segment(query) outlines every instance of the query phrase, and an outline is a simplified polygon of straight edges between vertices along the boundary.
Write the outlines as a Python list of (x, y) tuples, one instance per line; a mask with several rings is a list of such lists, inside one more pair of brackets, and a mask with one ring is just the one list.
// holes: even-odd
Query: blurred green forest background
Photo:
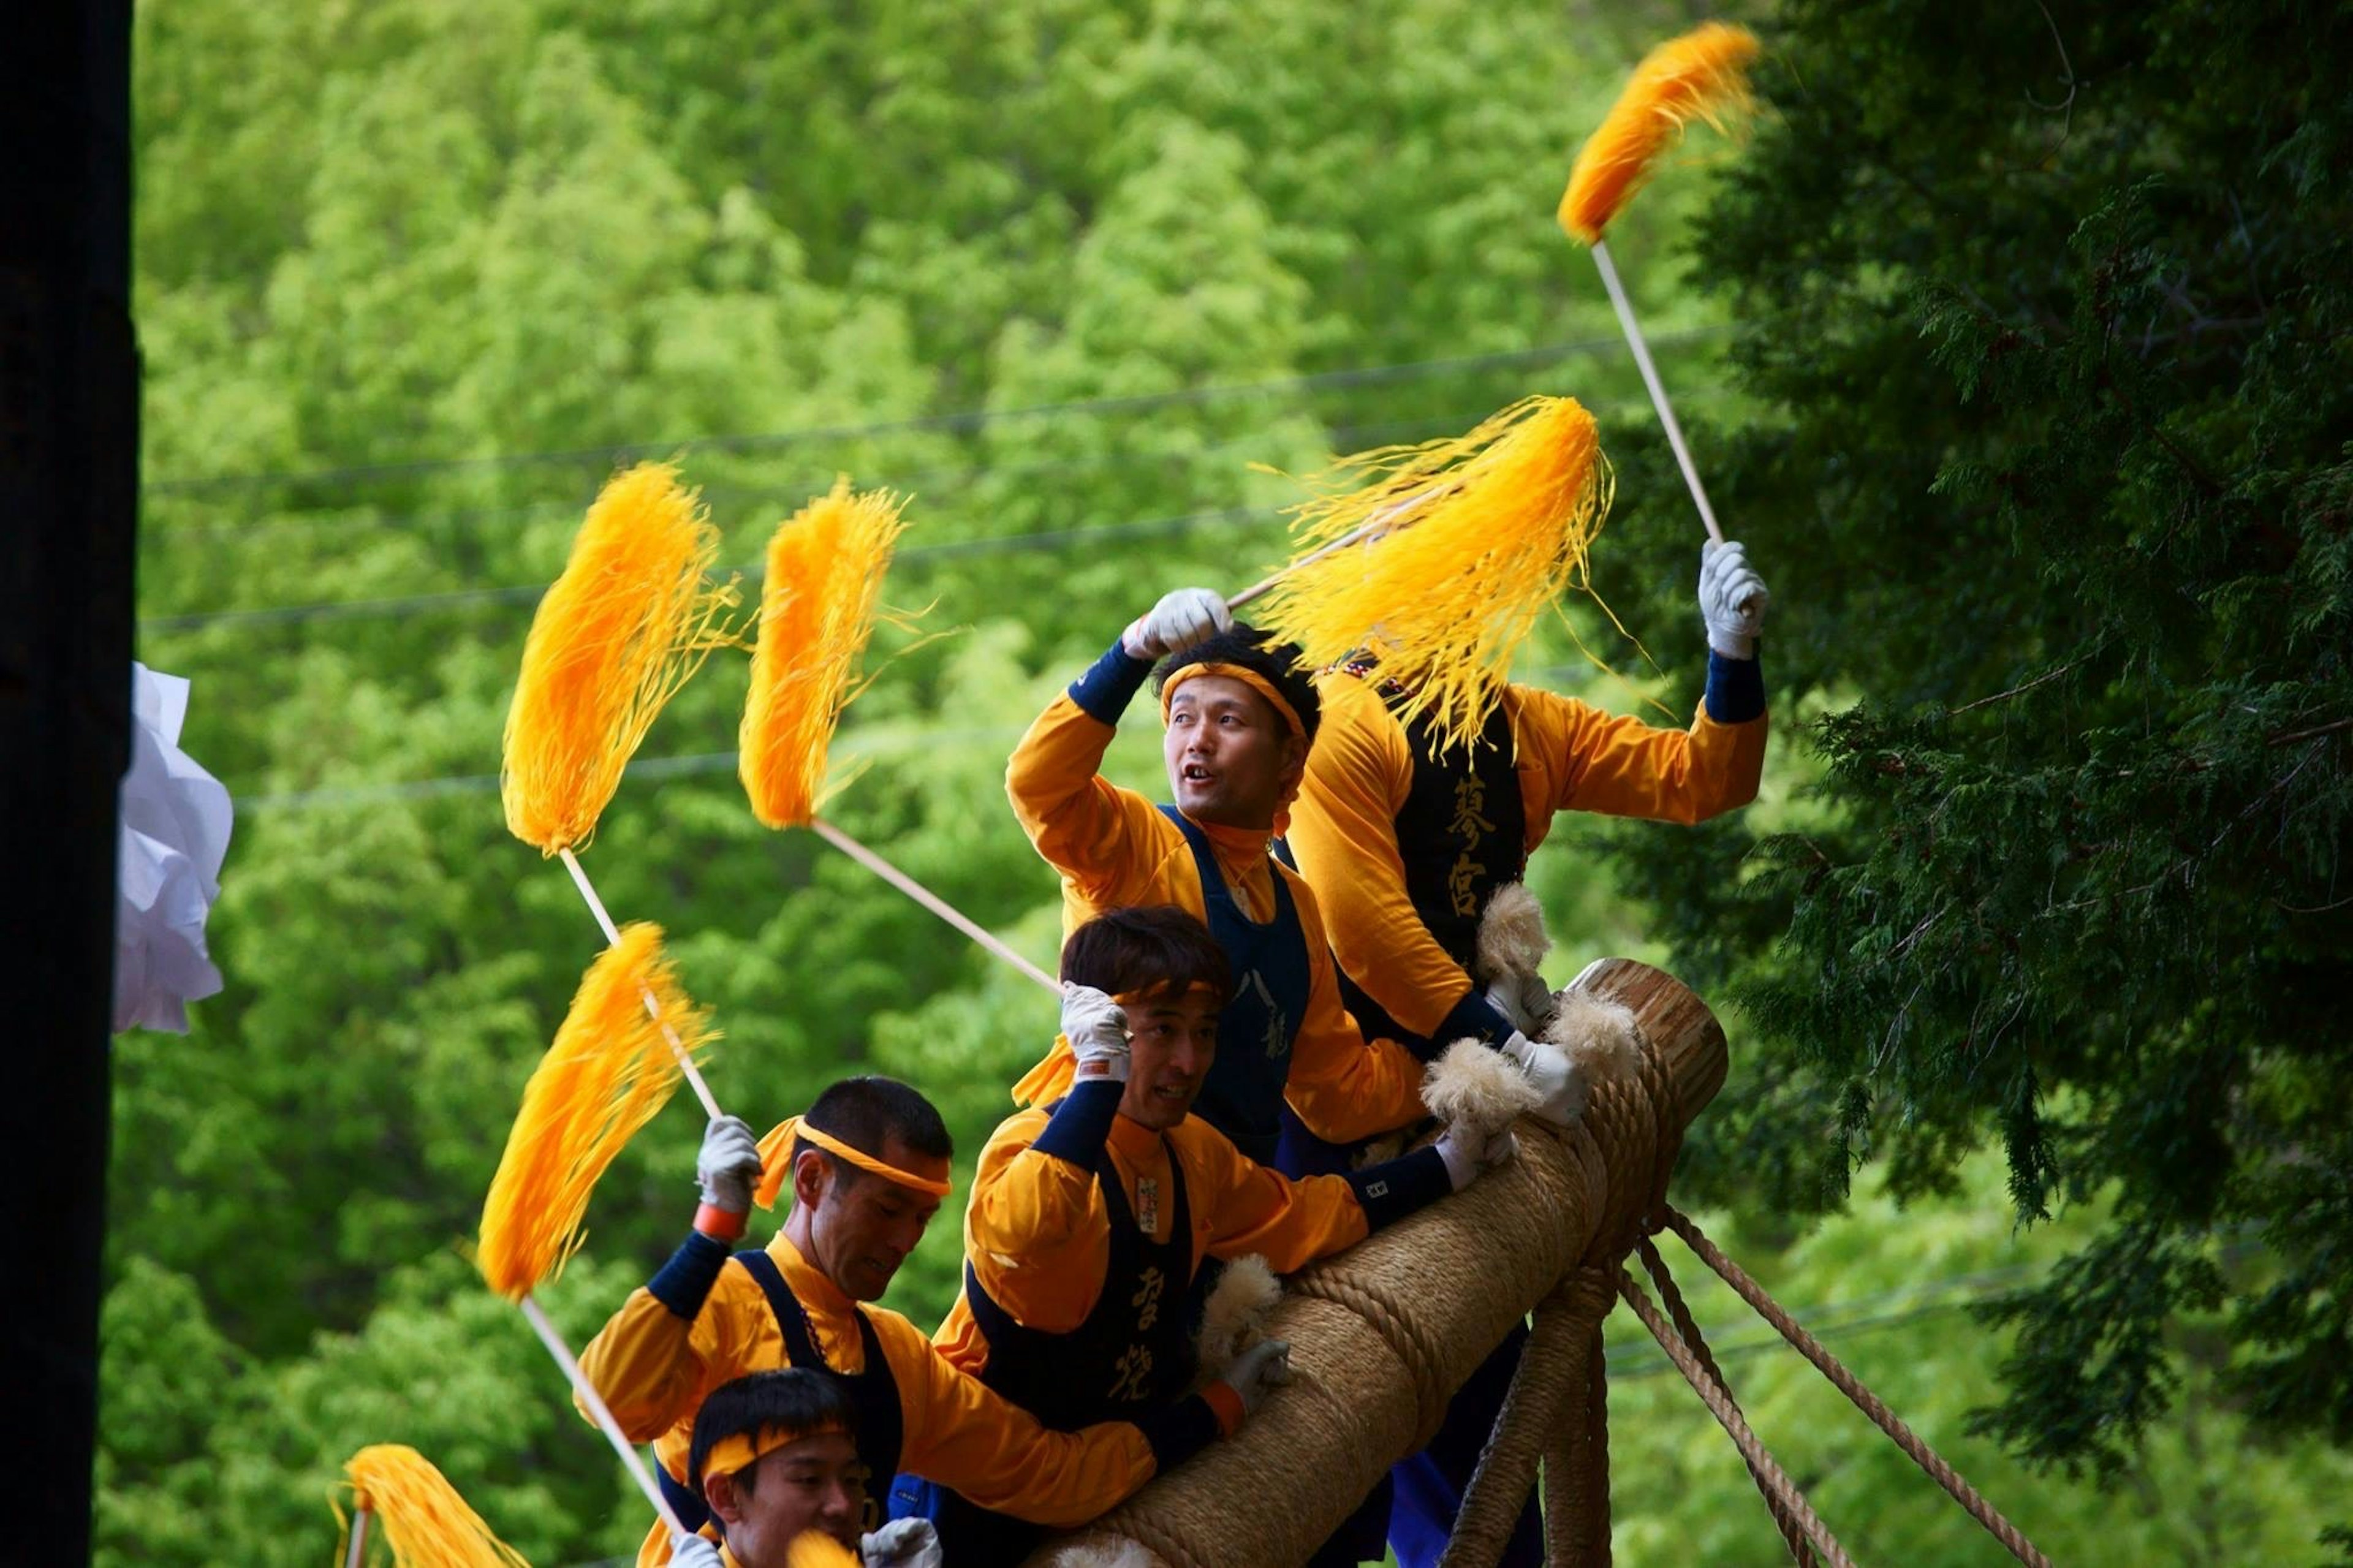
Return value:
[[(722, 0), (145, 0), (136, 39), (138, 319), (146, 367), (140, 657), (195, 682), (185, 742), (238, 801), (211, 947), (228, 981), (187, 1036), (119, 1039), (98, 1520), (104, 1563), (322, 1563), (340, 1463), (365, 1442), (415, 1444), (534, 1563), (583, 1563), (632, 1549), (644, 1512), (517, 1316), (480, 1286), (464, 1251), (517, 1099), (598, 938), (562, 871), (505, 836), (495, 786), (500, 728), (528, 618), (597, 484), (636, 457), (680, 461), (750, 581), (772, 526), (839, 473), (913, 495), (887, 599), (921, 620), (888, 629), (834, 756), (860, 772), (828, 814), (1043, 963), (1053, 954), (1056, 890), (1003, 803), (1003, 759), (1030, 715), (1166, 587), (1247, 583), (1285, 554), (1280, 508), (1328, 454), (1457, 432), (1527, 392), (1572, 393), (1601, 414), (1621, 481), (1593, 585), (1630, 633), (1578, 599), (1521, 655), (1520, 677), (1681, 724), (1702, 677), (1693, 520), (1590, 266), (1551, 221), (1569, 158), (1644, 47), (1701, 15), (1663, 0), (728, 4)], [(2337, 1016), (2347, 672), (2347, 23), (2329, 7), (1854, 7), (1797, 1), (1766, 14), (1767, 110), (1745, 149), (1699, 135), (1611, 235), (1729, 524), (1778, 595), (1764, 652), (1777, 729), (1762, 801), (1702, 830), (1565, 820), (1534, 863), (1562, 978), (1610, 952), (1676, 968), (1733, 1026), (1734, 1081), (1694, 1140), (1681, 1190), (1753, 1269), (2059, 1562), (2308, 1559), (2353, 1485), (2346, 1235), (2353, 1221)], [(811, 837), (760, 830), (733, 776), (745, 660), (716, 657), (657, 725), (586, 858), (617, 918), (656, 921), (725, 1032), (711, 1072), (721, 1099), (762, 1126), (849, 1070), (909, 1077), (943, 1105), (967, 1164), (1055, 1022), (1032, 988)], [(1815, 1376), (1682, 1269), (1751, 1419), (1859, 1559), (1963, 1565), (2002, 1555)], [(1621, 1562), (1771, 1563), (1779, 1543), (1723, 1436), (1630, 1323), (1612, 1323), (1614, 1531)], [(691, 1215), (697, 1117), (682, 1096), (614, 1167), (551, 1308), (584, 1337), (672, 1246)], [(955, 1289), (959, 1234), (944, 1215), (889, 1302), (929, 1324)], [(1158, 787), (1148, 723), (1113, 752), (1123, 782)]]

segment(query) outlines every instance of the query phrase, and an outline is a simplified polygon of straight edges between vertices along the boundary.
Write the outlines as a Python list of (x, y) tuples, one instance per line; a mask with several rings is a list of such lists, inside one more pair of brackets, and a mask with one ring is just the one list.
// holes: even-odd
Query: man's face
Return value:
[(1180, 1124), (1191, 1110), (1214, 1059), (1220, 1007), (1210, 991), (1198, 986), (1177, 997), (1161, 992), (1147, 995), (1123, 994), (1117, 998), (1127, 1014), (1132, 1032), (1129, 1075), (1119, 1108), (1122, 1114), (1153, 1131), (1166, 1131)]
[(1304, 747), (1270, 702), (1244, 682), (1228, 676), (1198, 676), (1183, 683), (1171, 700), (1163, 753), (1176, 806), (1195, 820), (1228, 826), (1271, 829), (1279, 805), (1298, 782), (1303, 769)]
[[(839, 1161), (824, 1176), (822, 1191), (812, 1206), (810, 1225), (811, 1258), (852, 1300), (878, 1300), (941, 1206), (941, 1200), (871, 1172), (863, 1172)], [(900, 1169), (921, 1168), (928, 1163), (894, 1136), (886, 1140), (881, 1158)]]
[(749, 1471), (710, 1479), (705, 1489), (712, 1509), (723, 1523), (728, 1549), (744, 1568), (786, 1568), (793, 1542), (810, 1531), (832, 1538), (854, 1552), (859, 1549), (869, 1474), (849, 1436), (828, 1432), (785, 1445), (763, 1456)]

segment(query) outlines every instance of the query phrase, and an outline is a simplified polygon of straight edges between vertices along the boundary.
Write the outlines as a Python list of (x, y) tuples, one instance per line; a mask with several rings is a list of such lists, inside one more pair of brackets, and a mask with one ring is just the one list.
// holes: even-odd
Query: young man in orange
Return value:
[(712, 1391), (695, 1416), (687, 1470), (688, 1484), (708, 1505), (711, 1518), (702, 1533), (674, 1542), (673, 1568), (787, 1568), (807, 1536), (817, 1535), (839, 1548), (838, 1560), (864, 1568), (942, 1568), (935, 1536), (920, 1521), (891, 1525), (861, 1535), (868, 1477), (856, 1443), (856, 1410), (839, 1380), (828, 1372), (786, 1367), (734, 1379)]
[[(1402, 724), (1393, 708), (1407, 693), (1383, 682), (1376, 658), (1356, 659), (1316, 679), (1324, 716), (1284, 846), (1322, 901), (1348, 1006), (1363, 1024), (1428, 1057), (1463, 1037), (1504, 1043), (1539, 1031), (1552, 998), (1498, 986), (1483, 993), (1471, 974), (1480, 919), (1496, 890), (1522, 879), (1527, 858), (1565, 809), (1694, 824), (1747, 804), (1757, 791), (1767, 730), (1757, 642), (1768, 596), (1739, 543), (1709, 543), (1704, 548), (1698, 595), (1711, 645), (1704, 698), (1688, 730), (1662, 730), (1527, 686), (1505, 685), (1472, 746), (1442, 749), (1424, 724)], [(1441, 1552), (1517, 1357), (1516, 1336), (1463, 1387), (1430, 1450), (1397, 1467), (1389, 1541), (1404, 1568), (1428, 1568)], [(1531, 1503), (1502, 1562), (1512, 1568), (1542, 1561), (1541, 1529)], [(1325, 1150), (1324, 1161), (1344, 1164), (1345, 1151)]]
[[(687, 1240), (649, 1282), (633, 1293), (581, 1355), (583, 1370), (631, 1439), (654, 1442), (666, 1497), (691, 1529), (702, 1523), (704, 1504), (683, 1482), (694, 1415), (710, 1390), (745, 1373), (789, 1365), (828, 1370), (841, 1377), (857, 1413), (858, 1447), (880, 1495), (901, 1468), (926, 1475), (1022, 1517), (1061, 1526), (1087, 1521), (1226, 1430), (1248, 1403), (1230, 1389), (1218, 1406), (1198, 1396), (1147, 1416), (1069, 1434), (1051, 1432), (941, 1357), (923, 1332), (900, 1314), (873, 1306), (948, 1193), (949, 1138), (934, 1109), (911, 1088), (884, 1078), (854, 1078), (830, 1086), (807, 1110), (756, 1144), (743, 1121), (721, 1117), (707, 1131), (698, 1169), (703, 1201)], [(768, 1204), (789, 1180), (794, 1205), (766, 1249), (733, 1252), (754, 1199)], [(670, 1554), (668, 1533), (657, 1524), (640, 1552), (639, 1564), (661, 1563)]]
[[(1304, 880), (1269, 854), (1303, 778), (1319, 717), (1315, 689), (1295, 667), (1296, 649), (1233, 622), (1221, 599), (1206, 589), (1181, 589), (1166, 595), (1035, 721), (1012, 755), (1007, 784), (1016, 814), (1037, 849), (1061, 874), (1065, 933), (1106, 908), (1169, 904), (1202, 919), (1227, 955), (1237, 983), (1220, 1017), (1219, 1045), (1197, 1110), (1251, 1160), (1293, 1170), (1277, 1152), (1287, 1131), (1345, 1143), (1391, 1130), (1419, 1118), (1421, 1063), (1395, 1041), (1365, 1036), (1345, 1008), (1317, 900)], [(1172, 805), (1160, 805), (1101, 778), (1100, 764), (1127, 705), (1161, 659), (1159, 689)], [(1060, 1098), (1071, 1085), (1071, 1054), (1062, 1045), (1015, 1088), (1016, 1101), (1035, 1106)], [(1529, 1066), (1566, 1077), (1566, 1065), (1549, 1047), (1529, 1047)]]
[[(1243, 1156), (1222, 1133), (1190, 1113), (1219, 1050), (1219, 1019), (1233, 986), (1227, 954), (1193, 915), (1166, 906), (1111, 910), (1082, 925), (1064, 945), (1061, 1046), (1073, 1055), (1073, 1084), (1057, 1105), (1018, 1112), (997, 1129), (982, 1156), (967, 1215), (965, 1290), (936, 1338), (947, 1358), (1059, 1430), (1138, 1414), (1182, 1396), (1197, 1372), (1193, 1335), (1212, 1276), (1205, 1262), (1258, 1253), (1279, 1273), (1297, 1269), (1462, 1186), (1511, 1147), (1508, 1132), (1468, 1145), (1449, 1131), (1435, 1146), (1348, 1174), (1293, 1182)], [(946, 1560), (961, 1568), (1011, 1568), (1037, 1545), (1041, 1531), (940, 1489), (910, 1489), (903, 1480), (892, 1501), (893, 1514), (923, 1513), (937, 1526)], [(1280, 1356), (1287, 1347), (1271, 1341), (1244, 1351), (1244, 1357)]]

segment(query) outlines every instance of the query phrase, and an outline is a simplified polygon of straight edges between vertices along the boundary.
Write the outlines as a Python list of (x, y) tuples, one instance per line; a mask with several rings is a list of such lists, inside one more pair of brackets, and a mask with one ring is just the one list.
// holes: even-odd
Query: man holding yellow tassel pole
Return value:
[[(1470, 746), (1442, 746), (1425, 722), (1402, 723), (1393, 709), (1409, 694), (1385, 685), (1377, 660), (1362, 657), (1318, 678), (1324, 719), (1285, 843), (1324, 906), (1348, 1006), (1364, 1024), (1427, 1056), (1464, 1037), (1500, 1042), (1539, 1032), (1552, 999), (1502, 984), (1482, 991), (1472, 976), (1479, 922), (1495, 891), (1518, 880), (1557, 812), (1573, 809), (1692, 825), (1747, 804), (1757, 794), (1768, 726), (1757, 645), (1768, 596), (1738, 542), (1704, 546), (1698, 594), (1710, 647), (1705, 693), (1688, 730), (1663, 730), (1524, 685), (1503, 685), (1482, 729)], [(1514, 1367), (1524, 1332), (1510, 1338), (1459, 1393), (1430, 1449), (1395, 1468), (1389, 1541), (1404, 1568), (1426, 1568), (1439, 1558)], [(1542, 1531), (1531, 1502), (1502, 1562), (1518, 1568), (1542, 1562)]]
[[(1307, 883), (1270, 854), (1304, 776), (1319, 719), (1316, 691), (1296, 665), (1296, 649), (1234, 622), (1222, 598), (1206, 588), (1168, 593), (1033, 723), (1008, 763), (1008, 788), (1017, 816), (1039, 854), (1061, 874), (1066, 933), (1105, 908), (1170, 904), (1203, 920), (1229, 959), (1236, 990), (1220, 1015), (1217, 1058), (1201, 1092), (1198, 1113), (1250, 1159), (1296, 1175), (1277, 1152), (1292, 1127), (1336, 1142), (1363, 1140), (1419, 1119), (1421, 1063), (1396, 1042), (1366, 1036), (1345, 1007), (1319, 906)], [(1118, 721), (1159, 659), (1165, 762), (1175, 803), (1160, 806), (1099, 776)], [(1017, 1103), (1043, 1105), (1068, 1091), (1075, 1063), (1068, 1046), (1060, 1045), (1014, 1088)]]
[[(630, 1440), (655, 1442), (666, 1498), (691, 1529), (703, 1522), (705, 1505), (682, 1484), (695, 1413), (711, 1389), (745, 1373), (789, 1365), (828, 1369), (842, 1379), (857, 1411), (858, 1444), (879, 1496), (900, 1469), (926, 1476), (1019, 1517), (1062, 1527), (1094, 1519), (1151, 1478), (1227, 1432), (1258, 1391), (1226, 1388), (1221, 1403), (1196, 1395), (1134, 1423), (1110, 1423), (1057, 1434), (955, 1367), (901, 1314), (864, 1304), (880, 1297), (948, 1193), (949, 1139), (934, 1108), (909, 1086), (871, 1076), (841, 1080), (755, 1145), (742, 1121), (723, 1117), (710, 1124), (697, 1172), (703, 1199), (688, 1238), (647, 1285), (630, 1297), (580, 1356), (583, 1370)], [(733, 1252), (754, 1200), (765, 1206), (788, 1184), (794, 1200), (785, 1224), (765, 1249)], [(657, 1525), (639, 1552), (640, 1565), (667, 1562), (670, 1542)]]

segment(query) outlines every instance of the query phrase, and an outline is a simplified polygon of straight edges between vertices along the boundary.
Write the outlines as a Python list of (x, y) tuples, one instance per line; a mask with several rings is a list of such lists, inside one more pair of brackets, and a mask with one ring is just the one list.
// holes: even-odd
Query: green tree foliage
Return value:
[[(1763, 1039), (1710, 1151), (1715, 1180), (1801, 1209), (1838, 1201), (1855, 1162), (1882, 1154), (1899, 1194), (1938, 1193), (1988, 1132), (2007, 1147), (2011, 1200), (2027, 1221), (2098, 1199), (2105, 1215), (2045, 1279), (2002, 1305), (2019, 1331), (1985, 1427), (2039, 1460), (2113, 1466), (2184, 1386), (2164, 1331), (2178, 1312), (2223, 1310), (2232, 1352), (2216, 1384), (2269, 1428), (2353, 1436), (2353, 1281), (2344, 1247), (2353, 1163), (2341, 1102), (2342, 978), (2353, 955), (2340, 864), (2348, 818), (2347, 652), (2353, 645), (2353, 545), (2348, 536), (2348, 99), (2353, 26), (2327, 6), (2028, 6), (2002, 16), (1916, 4), (1859, 9), (1799, 0), (1778, 15), (1765, 75), (1774, 106), (1697, 230), (1695, 275), (1738, 319), (1734, 376), (1760, 417), (1702, 443), (1727, 513), (1767, 561), (1788, 563), (1766, 667), (1785, 710), (1830, 693), (1810, 734), (1823, 774), (1793, 822), (1725, 835), (1698, 855), (1628, 833), (1619, 840), (1637, 884), (1670, 915), (1687, 972), (1731, 986)], [(1654, 455), (1633, 490), (1644, 515), (1663, 497)]]
[[(1640, 684), (1596, 675), (1564, 626), (1547, 627), (1523, 669), (1617, 707), (1655, 700), (1680, 719), (1698, 695), (1689, 519), (1640, 437), (1647, 416), (1599, 289), (1549, 220), (1568, 155), (1639, 49), (1683, 14), (1416, 0), (1382, 7), (1023, 0), (746, 6), (709, 0), (402, 0), (287, 6), (148, 0), (137, 14), (139, 319), (147, 369), (141, 657), (195, 680), (185, 742), (240, 802), (212, 944), (228, 982), (189, 1035), (118, 1040), (100, 1519), (107, 1563), (318, 1563), (340, 1463), (367, 1441), (415, 1444), (537, 1563), (628, 1552), (646, 1515), (516, 1315), (480, 1288), (463, 1255), (519, 1095), (599, 939), (565, 876), (505, 835), (494, 782), (499, 732), (529, 614), (597, 484), (628, 457), (677, 458), (748, 579), (774, 523), (842, 472), (913, 495), (887, 599), (903, 611), (838, 743), (834, 819), (1042, 963), (1056, 950), (1056, 891), (1003, 803), (1005, 755), (1050, 694), (1166, 586), (1249, 582), (1284, 552), (1277, 505), (1324, 453), (1458, 431), (1527, 391), (1567, 392), (1623, 420), (1626, 484), (1595, 575), (1659, 666), (1575, 605), (1583, 643)], [(659, 722), (585, 858), (617, 916), (657, 921), (724, 1031), (710, 1072), (722, 1100), (763, 1126), (847, 1071), (896, 1071), (940, 1101), (968, 1163), (1054, 1026), (1046, 998), (812, 836), (759, 829), (731, 774), (745, 661), (716, 657)], [(1717, 374), (1731, 316), (1777, 322), (1747, 361), (1798, 365), (1867, 326), (1885, 333), (1873, 377), (1912, 389), (1970, 454), (2056, 426), (1959, 401), (1968, 318), (1915, 341), (1897, 254), (1876, 258), (1877, 306), (1788, 326), (1859, 255), (1786, 261), (1788, 282), (1713, 300), (1685, 285), (1674, 255), (1708, 183), (1685, 172), (1646, 195), (1612, 235), (1689, 415), (1768, 416), (1727, 474), (1737, 516), (1815, 489), (1778, 382)], [(1783, 751), (1766, 800), (1740, 825), (1636, 836), (1622, 870), (1602, 861), (1609, 833), (1567, 824), (1533, 866), (1569, 972), (1605, 951), (1676, 961), (1712, 989), (1787, 921), (1786, 893), (1715, 906), (1757, 829), (1817, 829), (1860, 868), (1887, 806), (1799, 795), (1820, 763)], [(1785, 595), (1768, 666), (1796, 691), (1870, 689), (1915, 724), (1904, 682), (1949, 658), (1948, 707), (2067, 658), (1974, 633), (1951, 648), (1879, 572), (1930, 573), (1886, 505), (1820, 501), (1851, 535), (1759, 524), (1759, 561)], [(634, 1141), (596, 1194), (588, 1247), (546, 1296), (580, 1338), (672, 1247), (690, 1210), (698, 1116), (682, 1100)], [(1696, 1170), (1785, 1170), (1835, 1117), (1845, 1078), (1796, 1051), (1741, 1044), (1735, 1103)], [(2315, 246), (2253, 174), (2242, 187), (2268, 310), (2305, 311)], [(1914, 429), (1876, 426), (1839, 482), (1923, 509), (1937, 464)], [(2283, 1127), (2319, 1094), (2320, 1061), (2228, 1079), (2233, 1113)], [(934, 1322), (955, 1289), (960, 1235), (949, 1214), (901, 1277), (890, 1304)], [(2023, 626), (2049, 607), (1951, 529), (1931, 556)], [(1957, 1088), (1899, 1168), (1924, 1192), (1979, 1126)], [(2119, 731), (2143, 688), (2088, 667), (2045, 688)], [(1111, 755), (1123, 782), (1157, 787), (1155, 737), (1139, 721)], [(2257, 446), (2326, 425), (2319, 403), (2232, 426)], [(2278, 384), (2335, 339), (2263, 329)], [(2241, 355), (2251, 331), (2180, 321), (2165, 346)], [(2285, 613), (2253, 589), (2232, 601), (2246, 639)], [(2260, 1166), (2283, 1190), (2342, 1168), (2318, 1158)], [(1870, 624), (1895, 677), (1822, 628)], [(1757, 1009), (1787, 1038), (1801, 999), (1763, 988)], [(2105, 1061), (2155, 1048), (2123, 1025), (2096, 1037)], [(2279, 942), (2240, 994), (2283, 994)], [(2216, 761), (2174, 781), (2218, 792), (2246, 775)], [(1751, 156), (1758, 168), (1804, 123), (1794, 106)], [(1968, 759), (1968, 728), (1909, 756)], [(2168, 437), (2235, 475), (2188, 426)], [(1987, 1339), (1938, 1339), (1964, 1364)], [(2022, 1257), (1980, 1237), (1987, 1268)], [(1752, 981), (1804, 974), (1794, 954)]]

